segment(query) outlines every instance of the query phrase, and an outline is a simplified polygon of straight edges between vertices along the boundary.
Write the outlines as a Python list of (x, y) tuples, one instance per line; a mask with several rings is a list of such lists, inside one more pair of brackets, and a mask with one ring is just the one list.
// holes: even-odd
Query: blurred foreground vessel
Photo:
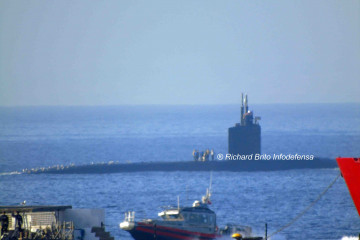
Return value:
[(202, 239), (207, 240), (220, 238), (226, 236), (230, 238), (233, 233), (241, 234), (243, 240), (262, 240), (262, 237), (251, 237), (252, 228), (246, 226), (229, 224), (222, 229), (218, 229), (216, 222), (216, 213), (209, 209), (208, 204), (211, 204), (210, 200), (211, 192), (208, 190), (206, 195), (202, 197), (202, 201), (195, 201), (191, 207), (184, 207), (168, 208), (158, 214), (161, 219), (148, 219), (140, 221), (135, 221), (135, 212), (129, 212), (125, 214), (125, 220), (120, 223), (120, 228), (130, 233), (135, 240), (164, 240), (187, 239)]
[(114, 238), (110, 236), (110, 233), (105, 231), (104, 222), (105, 217), (103, 209), (72, 209), (72, 206), (25, 206), (25, 200), (22, 206), (0, 206), (0, 215), (1, 232), (0, 239), (3, 240), (73, 240), (114, 240)]
[[(340, 157), (336, 159), (340, 169), (342, 176), (343, 176), (352, 198), (359, 215), (360, 217), (360, 158), (342, 158)], [(359, 234), (359, 240), (360, 238), (360, 232)]]

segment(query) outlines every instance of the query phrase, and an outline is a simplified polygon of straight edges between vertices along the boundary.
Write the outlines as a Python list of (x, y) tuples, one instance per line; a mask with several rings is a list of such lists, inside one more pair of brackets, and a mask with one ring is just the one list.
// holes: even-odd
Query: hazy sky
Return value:
[(0, 105), (106, 105), (129, 104), (212, 104), (239, 103), (241, 91), (248, 92), (251, 103), (360, 102), (360, 1), (319, 0), (315, 1), (280, 1), (204, 0), (84, 1), (66, 1), (0, 0)]

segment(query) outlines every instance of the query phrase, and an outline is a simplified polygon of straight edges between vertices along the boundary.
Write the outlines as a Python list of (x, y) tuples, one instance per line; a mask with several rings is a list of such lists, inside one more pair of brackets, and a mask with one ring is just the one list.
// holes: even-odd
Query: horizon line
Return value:
[[(50, 104), (48, 105), (44, 104), (34, 105), (36, 104), (22, 105), (0, 105), (1, 108), (32, 107), (109, 107), (130, 106), (134, 106), (132, 107), (141, 106), (211, 106), (234, 105), (241, 105), (240, 101), (239, 103), (206, 103), (192, 104), (188, 103), (178, 104), (163, 104), (155, 103), (133, 104), (92, 104), (94, 105), (88, 104), (75, 104), (71, 105), (65, 104), (53, 104), (55, 105)], [(277, 103), (276, 102), (272, 103), (258, 103), (254, 102), (256, 103), (251, 103), (251, 105), (304, 105), (321, 104), (325, 105), (330, 104), (360, 104), (360, 102), (299, 102), (285, 103), (281, 102)]]

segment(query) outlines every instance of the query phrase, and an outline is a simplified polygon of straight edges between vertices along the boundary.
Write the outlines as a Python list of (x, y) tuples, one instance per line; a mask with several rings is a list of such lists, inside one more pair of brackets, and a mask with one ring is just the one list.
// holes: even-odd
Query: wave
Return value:
[(0, 173), (0, 176), (13, 175), (18, 175), (22, 173), (20, 172), (15, 171), (13, 172), (8, 172)]
[(360, 237), (350, 236), (344, 236), (340, 239), (343, 240), (358, 240), (359, 238)]

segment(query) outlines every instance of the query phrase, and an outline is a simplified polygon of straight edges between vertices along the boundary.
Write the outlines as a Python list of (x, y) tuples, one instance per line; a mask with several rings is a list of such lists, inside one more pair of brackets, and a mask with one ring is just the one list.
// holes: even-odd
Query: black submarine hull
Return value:
[(313, 160), (238, 160), (208, 161), (204, 162), (192, 161), (166, 162), (146, 162), (124, 163), (108, 163), (85, 165), (43, 168), (30, 170), (23, 170), (23, 173), (36, 174), (92, 174), (111, 173), (134, 172), (166, 171), (226, 171), (233, 172), (252, 171), (250, 172), (259, 171), (276, 171), (296, 169), (309, 169), (332, 168), (337, 168), (336, 161), (332, 159), (316, 158)]

